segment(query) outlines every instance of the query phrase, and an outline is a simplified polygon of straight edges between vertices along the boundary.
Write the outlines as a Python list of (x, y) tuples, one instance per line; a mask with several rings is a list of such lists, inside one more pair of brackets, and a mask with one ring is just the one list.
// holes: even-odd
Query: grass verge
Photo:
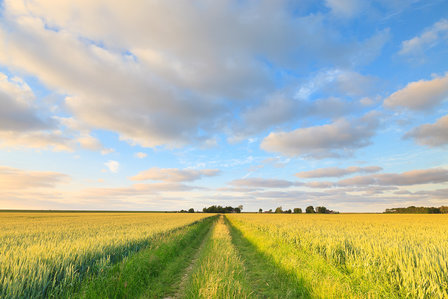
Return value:
[[(229, 220), (234, 241), (238, 248), (241, 248), (241, 255), (250, 263), (249, 267), (256, 269), (257, 267), (261, 270), (257, 272), (261, 279), (268, 281), (274, 280), (274, 289), (263, 288), (261, 293), (268, 294), (267, 297), (282, 298), (295, 298), (300, 297), (323, 298), (384, 298), (379, 293), (375, 285), (366, 282), (361, 284), (358, 280), (353, 280), (344, 271), (330, 263), (321, 256), (300, 249), (287, 242), (280, 237), (278, 238), (266, 232), (257, 230), (231, 218)], [(268, 274), (260, 265), (264, 260), (269, 262), (273, 273), (278, 272), (267, 278), (263, 278), (263, 275)], [(275, 289), (285, 292), (281, 296), (280, 293), (274, 294)], [(293, 292), (304, 292), (299, 296)], [(394, 296), (385, 296), (389, 298), (394, 298)]]
[(209, 230), (216, 217), (210, 217), (188, 226), (177, 229), (165, 235), (163, 239), (159, 242), (108, 268), (103, 273), (98, 276), (87, 279), (76, 294), (68, 294), (64, 297), (99, 298), (135, 298), (139, 297), (152, 298), (159, 298), (165, 295), (173, 292), (173, 287), (181, 278), (181, 274), (184, 269), (188, 267), (192, 258)]
[(230, 233), (222, 215), (215, 226), (210, 240), (206, 243), (204, 248), (200, 255), (198, 262), (193, 269), (193, 272), (184, 290), (183, 298), (256, 298), (247, 279), (246, 269), (236, 249), (232, 243)]
[(292, 273), (281, 268), (270, 255), (262, 251), (255, 245), (248, 240), (243, 233), (234, 226), (226, 219), (226, 221), (229, 226), (233, 244), (238, 249), (238, 253), (244, 262), (245, 268), (248, 269), (247, 274), (251, 287), (257, 295), (258, 298), (308, 298), (312, 297), (308, 288), (304, 280), (299, 278)]

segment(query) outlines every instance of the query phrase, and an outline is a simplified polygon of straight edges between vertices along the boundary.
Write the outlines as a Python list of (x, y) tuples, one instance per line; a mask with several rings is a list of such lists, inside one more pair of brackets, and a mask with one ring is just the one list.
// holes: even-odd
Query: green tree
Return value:
[(262, 213), (263, 211), (264, 210), (260, 208), (259, 211), (259, 213)]
[(315, 213), (314, 207), (312, 206), (308, 206), (306, 209), (306, 213)]
[(278, 207), (275, 209), (275, 213), (283, 213), (282, 207), (280, 207), (282, 206)]
[(294, 213), (302, 213), (302, 209), (300, 208), (295, 208), (293, 209)]
[(193, 208), (190, 208), (188, 211), (188, 213), (194, 213), (195, 212)]
[(326, 207), (322, 206), (318, 206), (320, 207), (316, 207), (316, 213), (320, 213), (324, 214), (329, 212), (329, 211)]

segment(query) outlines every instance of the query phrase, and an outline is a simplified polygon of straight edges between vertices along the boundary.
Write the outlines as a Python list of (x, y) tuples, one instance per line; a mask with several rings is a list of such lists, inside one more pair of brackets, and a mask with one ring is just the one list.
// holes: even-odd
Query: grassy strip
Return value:
[(202, 252), (190, 278), (184, 290), (184, 298), (252, 298), (256, 297), (253, 293), (247, 279), (246, 270), (241, 259), (231, 241), (231, 237), (227, 226), (224, 221), (223, 216), (221, 216), (214, 228), (212, 236), (205, 246)]
[[(276, 238), (269, 234), (246, 226), (238, 221), (230, 220), (235, 244), (240, 248), (243, 257), (250, 262), (252, 258), (246, 254), (251, 251), (263, 256), (267, 260), (280, 271), (279, 277), (283, 276), (293, 281), (297, 281), (297, 287), (304, 290), (303, 297), (322, 298), (374, 298), (379, 297), (379, 290), (373, 285), (366, 282), (354, 281), (341, 269), (329, 263), (322, 256), (302, 250), (286, 242), (280, 238)], [(285, 294), (277, 297), (288, 298), (296, 298), (297, 296), (293, 294), (295, 286), (287, 284), (279, 289), (284, 290)], [(274, 284), (278, 285), (282, 279), (278, 278)], [(256, 262), (249, 266), (258, 267)], [(395, 297), (390, 294), (390, 298)]]
[(252, 288), (255, 292), (258, 298), (311, 298), (310, 291), (304, 281), (296, 276), (280, 267), (270, 255), (262, 251), (255, 245), (248, 240), (243, 233), (234, 226), (226, 219), (227, 224), (229, 224), (232, 241), (241, 257), (244, 262), (245, 266), (248, 270), (247, 275)]
[(85, 281), (78, 293), (65, 296), (68, 297), (97, 298), (134, 298), (139, 297), (158, 298), (163, 296), (168, 293), (173, 292), (172, 286), (181, 279), (181, 273), (189, 264), (192, 257), (209, 230), (216, 217), (210, 217), (188, 226), (176, 230), (164, 235), (160, 242), (141, 251), (117, 264), (109, 268), (101, 276), (93, 277)]

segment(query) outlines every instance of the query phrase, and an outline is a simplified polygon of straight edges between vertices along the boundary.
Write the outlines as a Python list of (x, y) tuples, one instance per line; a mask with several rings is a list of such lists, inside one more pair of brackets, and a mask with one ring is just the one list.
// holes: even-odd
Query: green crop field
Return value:
[(448, 298), (448, 217), (444, 215), (393, 215), (341, 214), (337, 215), (233, 214), (220, 215), (197, 213), (192, 214), (158, 213), (28, 213), (0, 212), (0, 298), (317, 298)]

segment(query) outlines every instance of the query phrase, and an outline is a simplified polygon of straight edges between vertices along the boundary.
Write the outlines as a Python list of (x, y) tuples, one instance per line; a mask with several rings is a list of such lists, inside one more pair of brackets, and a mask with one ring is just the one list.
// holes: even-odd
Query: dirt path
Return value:
[(199, 259), (201, 253), (206, 244), (210, 238), (216, 224), (216, 221), (211, 228), (210, 227), (209, 231), (202, 241), (200, 246), (198, 248), (190, 264), (185, 270), (181, 280), (177, 288), (177, 291), (173, 295), (165, 297), (164, 299), (176, 299), (183, 298), (185, 288), (189, 278), (191, 276), (193, 269), (197, 263)]

